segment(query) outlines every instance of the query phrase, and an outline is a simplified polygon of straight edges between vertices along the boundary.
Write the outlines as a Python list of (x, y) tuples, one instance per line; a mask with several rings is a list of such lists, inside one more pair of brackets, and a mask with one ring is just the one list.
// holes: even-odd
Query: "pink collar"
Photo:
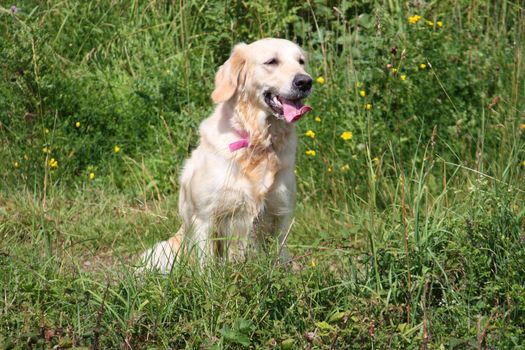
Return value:
[(249, 134), (245, 131), (244, 130), (238, 131), (237, 129), (237, 132), (241, 137), (242, 138), (229, 144), (229, 148), (230, 152), (234, 152), (242, 148), (248, 147), (249, 143)]

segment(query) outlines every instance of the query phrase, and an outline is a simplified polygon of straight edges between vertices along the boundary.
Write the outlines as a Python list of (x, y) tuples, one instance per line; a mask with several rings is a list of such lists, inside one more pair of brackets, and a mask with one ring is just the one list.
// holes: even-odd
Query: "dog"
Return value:
[(296, 194), (296, 182), (294, 173), (297, 138), (294, 123), (312, 109), (301, 102), (312, 91), (312, 77), (305, 72), (306, 55), (297, 44), (284, 39), (266, 38), (249, 44), (239, 43), (233, 49), (231, 55), (216, 73), (214, 90), (211, 96), (216, 106), (213, 114), (200, 124), (200, 143), (185, 163), (180, 179), (179, 210), (183, 223), (178, 232), (169, 240), (158, 243), (141, 255), (145, 268), (158, 270), (163, 273), (168, 273), (184, 247), (192, 247), (202, 265), (209, 257), (227, 257), (236, 260), (243, 259), (265, 247), (272, 237), (277, 237), (280, 245), (280, 259), (288, 260), (288, 254), (283, 246), (289, 227)]

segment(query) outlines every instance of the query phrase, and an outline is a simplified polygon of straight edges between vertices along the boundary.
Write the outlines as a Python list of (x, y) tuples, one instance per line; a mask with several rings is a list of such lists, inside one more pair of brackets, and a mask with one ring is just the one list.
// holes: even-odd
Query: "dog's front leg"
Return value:
[(277, 227), (279, 247), (279, 258), (282, 263), (286, 263), (290, 262), (291, 258), (287, 248), (286, 247), (286, 242), (291, 228), (290, 223), (290, 215), (288, 214), (278, 216), (277, 221)]
[(270, 237), (277, 237), (279, 256), (281, 262), (286, 263), (290, 261), (290, 256), (286, 247), (286, 242), (289, 238), (288, 235), (291, 229), (290, 225), (294, 207), (295, 197), (295, 178), (291, 170), (279, 173), (272, 191), (268, 195), (265, 204), (265, 210), (260, 222), (258, 230), (259, 240), (267, 241)]
[(273, 239), (277, 238), (279, 258), (281, 262), (285, 263), (290, 261), (290, 256), (286, 247), (286, 242), (290, 228), (290, 221), (291, 217), (290, 213), (285, 213), (277, 211), (271, 211), (271, 209), (267, 208), (264, 214), (258, 221), (256, 225), (257, 227), (257, 239), (260, 243), (259, 245), (267, 247), (269, 242)]
[(233, 261), (242, 261), (259, 248), (254, 230), (254, 222), (255, 216), (249, 214), (245, 212), (240, 212), (221, 218), (219, 225), (219, 230), (221, 237), (224, 241), (224, 247), (229, 259)]

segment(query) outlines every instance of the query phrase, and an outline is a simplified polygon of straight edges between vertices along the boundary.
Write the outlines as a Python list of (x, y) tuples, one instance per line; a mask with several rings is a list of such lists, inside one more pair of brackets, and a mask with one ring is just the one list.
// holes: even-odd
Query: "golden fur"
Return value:
[[(270, 236), (278, 236), (281, 243), (288, 228), (295, 198), (295, 182), (294, 171), (297, 140), (294, 124), (287, 122), (273, 111), (264, 100), (265, 91), (271, 91), (277, 95), (288, 96), (291, 92), (294, 76), (307, 74), (304, 69), (304, 53), (295, 43), (281, 39), (263, 39), (249, 45), (239, 44), (234, 48), (230, 57), (219, 69), (215, 78), (215, 88), (211, 96), (216, 105), (214, 113), (202, 122), (200, 128), (200, 143), (186, 162), (180, 180), (179, 210), (183, 220), (182, 226), (177, 234), (167, 241), (161, 242), (143, 254), (143, 259), (148, 268), (155, 268), (168, 273), (182, 246), (195, 248), (201, 263), (209, 256), (227, 254), (232, 257), (238, 258), (260, 248)], [(240, 139), (239, 131), (249, 134), (249, 146), (230, 152), (228, 145)], [(277, 58), (279, 64), (267, 64), (273, 58)], [(286, 257), (286, 251), (282, 248), (282, 256)]]

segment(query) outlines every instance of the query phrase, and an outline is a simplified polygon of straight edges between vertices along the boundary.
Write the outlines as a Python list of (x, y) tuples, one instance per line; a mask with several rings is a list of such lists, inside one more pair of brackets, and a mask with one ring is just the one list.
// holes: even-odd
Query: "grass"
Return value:
[[(430, 2), (418, 5), (392, 1), (364, 1), (359, 5), (347, 3), (253, 1), (248, 3), (236, 2), (77, 2), (25, 2), (15, 14), (0, 6), (0, 55), (6, 59), (0, 63), (0, 277), (0, 348), (247, 349), (442, 349), (525, 348), (525, 207), (524, 164), (525, 156), (524, 7), (517, 1)], [(212, 263), (201, 272), (190, 262), (183, 262), (168, 276), (136, 273), (137, 257), (145, 248), (176, 233), (180, 222), (176, 209), (177, 178), (182, 161), (197, 141), (197, 125), (211, 110), (210, 94), (215, 70), (224, 61), (234, 43), (266, 36), (288, 37), (300, 43), (310, 55), (310, 72), (322, 78), (309, 101), (315, 113), (297, 123), (300, 139), (297, 170), (298, 200), (288, 245), (299, 268), (294, 271), (276, 261), (278, 246), (246, 263)], [(423, 16), (416, 24), (407, 20), (414, 14)]]
[(404, 242), (404, 231), (415, 232), (417, 217), (406, 217), (403, 226), (393, 207), (371, 214), (357, 201), (347, 211), (336, 204), (299, 206), (289, 245), (302, 269), (297, 273), (275, 263), (275, 253), (241, 264), (215, 264), (200, 274), (194, 266), (184, 264), (167, 276), (151, 274), (137, 276), (133, 269), (137, 253), (156, 241), (169, 237), (177, 227), (177, 218), (169, 199), (149, 203), (131, 202), (121, 195), (87, 191), (70, 198), (62, 193), (53, 194), (43, 209), (41, 200), (28, 193), (3, 197), (2, 242), (3, 316), (4, 347), (11, 343), (41, 347), (59, 343), (62, 347), (86, 345), (103, 348), (128, 347), (190, 348), (207, 347), (281, 346), (291, 341), (295, 349), (309, 346), (304, 334), (314, 333), (312, 347), (352, 348), (389, 346), (395, 348), (420, 347), (423, 343), (453, 347), (503, 346), (513, 347), (521, 345), (523, 314), (523, 210), (516, 212), (520, 194), (507, 195), (506, 188), (474, 180), (474, 186), (462, 204), (453, 199), (445, 206), (446, 195), (424, 202), (418, 243), (411, 234), (408, 249)]

